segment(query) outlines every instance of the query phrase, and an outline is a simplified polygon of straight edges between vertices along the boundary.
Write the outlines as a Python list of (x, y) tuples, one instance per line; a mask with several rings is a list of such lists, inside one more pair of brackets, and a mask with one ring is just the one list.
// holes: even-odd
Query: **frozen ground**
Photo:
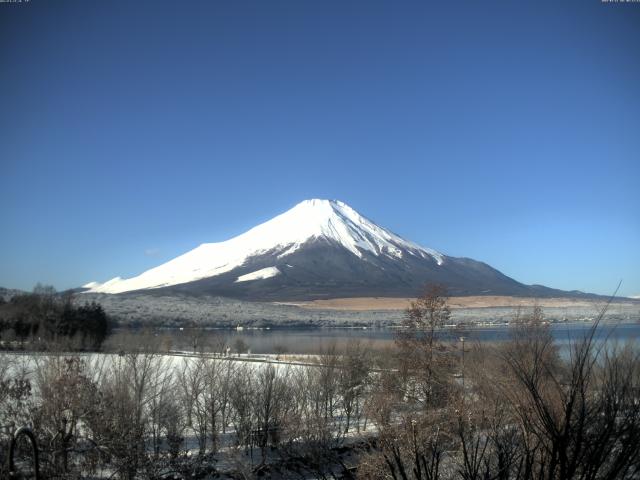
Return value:
[[(307, 326), (330, 327), (353, 326), (391, 326), (399, 323), (404, 315), (404, 309), (356, 310), (341, 310), (334, 308), (304, 308), (297, 305), (260, 302), (249, 302), (220, 297), (140, 294), (131, 293), (122, 295), (94, 294), (83, 294), (78, 301), (98, 301), (111, 316), (123, 325), (189, 326), (224, 327), (240, 325), (262, 327), (269, 326), (286, 327)], [(487, 322), (505, 322), (513, 318), (516, 306), (453, 308), (452, 317), (454, 322), (482, 323)], [(543, 306), (545, 317), (551, 321), (587, 321), (596, 317), (602, 303), (577, 302), (573, 304), (567, 303), (558, 306)], [(640, 322), (640, 302), (617, 302), (610, 305), (605, 316), (605, 321)]]

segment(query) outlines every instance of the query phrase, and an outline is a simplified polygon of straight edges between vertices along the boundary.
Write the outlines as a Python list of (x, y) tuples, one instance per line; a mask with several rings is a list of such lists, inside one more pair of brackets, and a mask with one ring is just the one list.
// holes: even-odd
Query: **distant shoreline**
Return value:
[[(600, 299), (584, 299), (565, 297), (546, 298), (503, 296), (470, 296), (458, 297), (452, 296), (448, 302), (451, 309), (484, 308), (504, 308), (531, 307), (536, 305), (549, 308), (578, 307), (596, 307), (604, 305), (607, 301)], [(361, 311), (405, 310), (414, 298), (374, 297), (355, 297), (353, 298), (340, 298), (292, 302), (272, 302), (273, 304), (295, 306), (306, 309), (322, 310)], [(626, 298), (617, 298), (613, 300), (617, 304), (640, 305), (640, 301)]]

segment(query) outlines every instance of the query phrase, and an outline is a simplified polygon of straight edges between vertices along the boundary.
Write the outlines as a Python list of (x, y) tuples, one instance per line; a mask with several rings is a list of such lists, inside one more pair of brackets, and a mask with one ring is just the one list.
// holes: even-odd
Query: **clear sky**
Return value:
[(308, 198), (341, 199), (378, 223), (411, 240), (449, 255), (470, 257), (488, 263), (522, 282), (608, 294), (622, 278), (622, 295), (640, 294), (640, 3), (603, 3), (599, 0), (469, 1), (242, 1), (100, 1), (33, 0), (0, 5), (0, 286), (29, 289), (38, 281), (61, 289), (116, 276), (132, 276), (206, 242), (226, 240)]

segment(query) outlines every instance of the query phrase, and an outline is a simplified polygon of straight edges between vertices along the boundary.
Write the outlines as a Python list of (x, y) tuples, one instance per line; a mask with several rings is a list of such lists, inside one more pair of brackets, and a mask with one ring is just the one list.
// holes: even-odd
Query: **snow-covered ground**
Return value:
[[(215, 454), (199, 457), (200, 445), (196, 431), (192, 428), (188, 428), (183, 431), (183, 441), (180, 449), (182, 461), (207, 466), (218, 472), (236, 472), (239, 466), (251, 468), (264, 463), (261, 450), (255, 445), (237, 445), (238, 437), (232, 421), (224, 432), (219, 432), (216, 440), (218, 447)], [(184, 369), (186, 362), (196, 359), (209, 358), (248, 368), (256, 374), (256, 378), (261, 369), (269, 365), (275, 366), (280, 375), (286, 375), (303, 368), (321, 368), (318, 363), (319, 357), (302, 355), (204, 354), (188, 351), (171, 351), (156, 357), (159, 362), (156, 366), (165, 373), (169, 369), (173, 369), (177, 374)], [(4, 366), (9, 376), (23, 374), (34, 381), (33, 395), (36, 399), (40, 397), (37, 386), (38, 367), (44, 366), (46, 361), (54, 357), (80, 357), (88, 364), (87, 372), (91, 372), (97, 382), (110, 367), (117, 367), (116, 363), (122, 360), (122, 355), (117, 354), (77, 353), (60, 354), (38, 353), (0, 352), (0, 367)], [(349, 430), (345, 431), (344, 413), (336, 407), (335, 415), (328, 425), (334, 430), (334, 442), (349, 451), (349, 446), (362, 441), (366, 435), (374, 435), (377, 429), (375, 423), (362, 417), (351, 419)], [(270, 448), (266, 450), (266, 464), (278, 464), (286, 451)], [(171, 468), (169, 460), (169, 446), (163, 439), (157, 465), (166, 465), (168, 472)], [(97, 478), (108, 478), (116, 472), (113, 465), (106, 463), (98, 466)], [(148, 438), (147, 448), (149, 456), (154, 453), (153, 445)], [(78, 441), (82, 442), (83, 433), (81, 425), (78, 431)], [(300, 440), (290, 439), (294, 443)]]

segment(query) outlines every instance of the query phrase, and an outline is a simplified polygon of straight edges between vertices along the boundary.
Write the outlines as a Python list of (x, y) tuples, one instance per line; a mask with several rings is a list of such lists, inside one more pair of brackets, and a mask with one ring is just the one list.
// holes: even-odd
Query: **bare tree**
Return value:
[(535, 452), (526, 452), (534, 458), (533, 475), (545, 478), (596, 478), (601, 479), (632, 478), (639, 473), (637, 458), (640, 453), (640, 409), (638, 401), (640, 388), (640, 359), (637, 351), (613, 348), (604, 344), (598, 345), (594, 338), (599, 325), (599, 320), (584, 338), (572, 346), (569, 360), (559, 368), (554, 355), (550, 355), (544, 333), (534, 330), (530, 343), (530, 348), (525, 355), (508, 348), (503, 357), (515, 380), (514, 386), (505, 391), (519, 417), (525, 436), (530, 437), (536, 447)]
[(291, 394), (287, 380), (289, 371), (286, 369), (278, 371), (270, 364), (256, 371), (256, 377), (254, 395), (254, 410), (257, 428), (254, 433), (256, 442), (261, 451), (263, 465), (266, 460), (266, 452), (269, 445), (277, 445), (280, 439), (285, 418), (289, 410)]
[(179, 376), (179, 383), (181, 390), (186, 413), (187, 425), (194, 433), (198, 441), (200, 455), (203, 455), (206, 451), (210, 423), (208, 402), (206, 397), (207, 393), (206, 361), (203, 357), (196, 359), (187, 359), (186, 358)]
[[(237, 370), (237, 364), (230, 361), (223, 361), (221, 365), (219, 380), (219, 390), (218, 394), (220, 399), (220, 412), (222, 432), (225, 434), (230, 422), (231, 398), (231, 391), (233, 387), (233, 380)], [(224, 351), (221, 347), (220, 352)]]
[(352, 421), (355, 421), (357, 430), (359, 433), (361, 428), (360, 421), (363, 414), (363, 404), (366, 391), (369, 382), (371, 359), (367, 349), (359, 342), (349, 342), (344, 353), (341, 358), (341, 368), (339, 372), (338, 386), (341, 404), (341, 408), (345, 418), (344, 432), (345, 436), (349, 431)]
[(208, 409), (207, 416), (210, 424), (209, 435), (211, 442), (211, 451), (215, 453), (218, 449), (218, 440), (219, 430), (223, 427), (225, 419), (222, 412), (226, 409), (226, 404), (228, 401), (228, 392), (229, 368), (224, 368), (232, 362), (213, 359), (208, 359), (204, 363), (205, 401)]
[(451, 358), (444, 343), (438, 341), (437, 332), (446, 324), (450, 317), (450, 310), (448, 306), (445, 288), (439, 285), (428, 285), (421, 296), (411, 303), (406, 312), (406, 316), (396, 336), (396, 343), (399, 348), (400, 372), (404, 377), (406, 386), (405, 395), (413, 401), (420, 402), (426, 407), (442, 401), (446, 396), (446, 391), (449, 380), (447, 367), (451, 367)]
[(39, 433), (41, 447), (52, 456), (53, 463), (48, 470), (50, 475), (70, 473), (69, 457), (79, 439), (82, 426), (91, 416), (95, 415), (98, 402), (98, 389), (87, 370), (87, 363), (78, 356), (51, 355), (37, 360), (35, 372), (36, 384), (40, 401), (38, 407), (32, 412), (35, 430)]
[(131, 384), (129, 373), (123, 357), (114, 360), (100, 386), (101, 395), (97, 413), (89, 417), (87, 422), (97, 442), (103, 447), (110, 465), (122, 479), (133, 479), (141, 466), (144, 446), (144, 426), (137, 414), (139, 410)]
[(232, 387), (230, 391), (230, 402), (233, 413), (233, 421), (236, 433), (237, 445), (245, 448), (246, 452), (251, 445), (251, 436), (254, 426), (253, 404), (255, 387), (254, 384), (254, 373), (253, 368), (243, 365), (237, 369), (232, 383)]
[(431, 480), (443, 478), (443, 465), (446, 452), (452, 448), (450, 416), (445, 411), (438, 414), (426, 414), (404, 416), (400, 422), (381, 432), (380, 441), (387, 471), (394, 480), (404, 479)]

